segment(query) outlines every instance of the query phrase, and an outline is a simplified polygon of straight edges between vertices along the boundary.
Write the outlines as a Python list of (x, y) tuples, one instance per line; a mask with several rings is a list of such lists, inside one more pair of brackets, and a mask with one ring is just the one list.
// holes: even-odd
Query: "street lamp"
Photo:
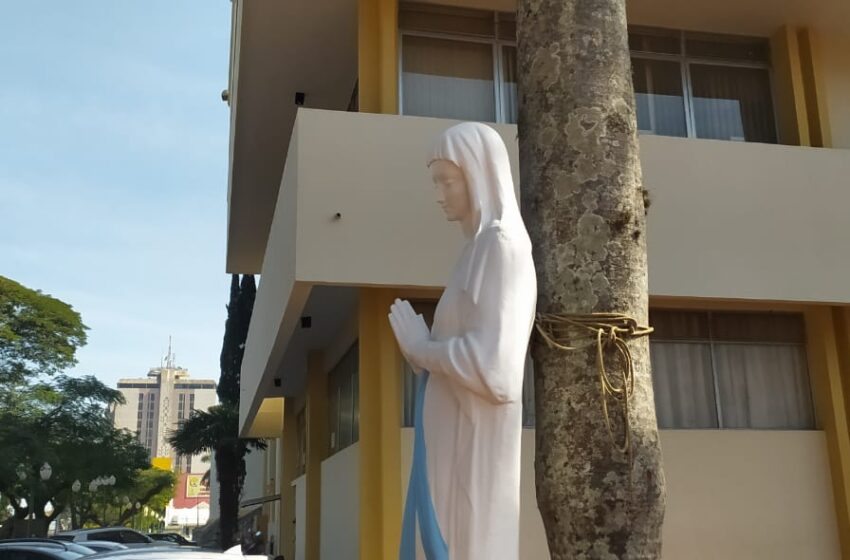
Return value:
[(141, 528), (141, 520), (139, 517), (139, 515), (141, 507), (141, 503), (137, 500), (134, 505), (135, 505), (135, 518), (136, 522), (134, 523), (134, 527), (138, 530), (142, 529)]
[[(93, 492), (101, 487), (113, 486), (116, 482), (114, 475), (108, 477), (100, 476), (91, 482), (90, 488)], [(107, 500), (104, 492), (102, 514), (102, 522), (106, 527)]]
[(78, 494), (81, 489), (82, 485), (78, 478), (71, 485), (72, 492), (71, 515), (71, 529), (76, 529), (74, 519), (75, 512), (77, 505), (77, 498)]
[[(48, 482), (52, 475), (52, 468), (49, 463), (45, 462), (42, 466), (39, 471), (39, 475), (42, 482)], [(35, 501), (35, 489), (33, 486), (32, 497), (33, 501), (31, 509), (31, 518), (34, 522), (36, 518)], [(32, 536), (32, 532), (28, 529), (28, 533)]]

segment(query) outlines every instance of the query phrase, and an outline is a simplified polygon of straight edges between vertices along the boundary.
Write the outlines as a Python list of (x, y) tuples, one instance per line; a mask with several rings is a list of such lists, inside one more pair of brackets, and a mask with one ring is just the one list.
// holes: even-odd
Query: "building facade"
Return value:
[[(643, 177), (653, 201), (647, 218), (653, 374), (668, 490), (663, 556), (671, 559), (850, 558), (850, 245), (850, 188), (850, 5), (846, 1), (762, 0), (631, 0), (628, 14)], [(445, 223), (435, 204), (424, 159), (434, 137), (459, 119), (491, 122), (508, 145), (520, 199), (518, 178), (515, 2), (511, 0), (443, 0), (421, 3), (393, 0), (332, 0), (328, 3), (234, 1), (228, 102), (231, 110), (227, 271), (262, 275), (242, 366), (240, 425), (242, 436), (273, 438), (279, 450), (248, 475), (263, 478), (274, 513), (266, 517), (285, 557), (300, 559), (396, 559), (412, 444), (413, 377), (399, 355), (386, 314), (395, 297), (409, 298), (428, 316), (462, 245), (461, 234)], [(524, 401), (521, 558), (531, 560), (549, 558), (534, 495), (534, 400), (529, 366)]]
[(208, 463), (204, 463), (200, 455), (188, 457), (177, 455), (168, 443), (167, 436), (187, 419), (193, 410), (206, 410), (217, 403), (216, 382), (209, 380), (190, 378), (189, 371), (175, 365), (173, 355), (169, 347), (169, 353), (160, 367), (150, 369), (145, 378), (119, 379), (118, 390), (124, 395), (125, 403), (117, 406), (114, 412), (114, 426), (136, 433), (139, 441), (148, 451), (151, 458), (170, 458), (172, 467), (176, 473), (204, 474), (209, 467)]

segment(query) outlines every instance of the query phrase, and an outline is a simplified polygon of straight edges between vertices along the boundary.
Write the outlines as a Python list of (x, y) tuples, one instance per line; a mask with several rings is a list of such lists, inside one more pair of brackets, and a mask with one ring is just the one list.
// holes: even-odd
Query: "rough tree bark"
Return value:
[(240, 460), (233, 445), (224, 445), (214, 451), (217, 470), (217, 477), (220, 487), (219, 503), (220, 507), (220, 537), (219, 544), (222, 550), (226, 550), (235, 544), (239, 542), (238, 518), (239, 514), (239, 502), (241, 491), (241, 486), (239, 482)]
[[(645, 208), (641, 178), (624, 0), (518, 0), (519, 107), (519, 136), (523, 213), (533, 244), (539, 284), (539, 312), (558, 313), (624, 312), (646, 326), (648, 313)], [(537, 495), (552, 559), (659, 559), (665, 492), (646, 337), (629, 342), (636, 369), (635, 388), (631, 405), (632, 457), (614, 450), (605, 424), (594, 347), (569, 353), (550, 349), (536, 336), (531, 344), (536, 376), (536, 471)], [(616, 435), (622, 439), (624, 427), (615, 407), (611, 413)], [(614, 351), (605, 354), (612, 368), (619, 363)]]

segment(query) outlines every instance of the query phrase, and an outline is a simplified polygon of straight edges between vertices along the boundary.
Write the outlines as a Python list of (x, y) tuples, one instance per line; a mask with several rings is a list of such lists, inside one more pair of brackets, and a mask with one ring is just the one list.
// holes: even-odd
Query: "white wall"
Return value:
[(321, 517), (320, 556), (322, 560), (359, 560), (360, 479), (359, 474), (359, 444), (355, 443), (323, 461), (321, 467)]
[[(847, 178), (850, 174), (848, 151), (654, 136), (641, 136), (641, 157), (645, 182), (653, 202), (649, 212), (648, 229), (650, 291), (653, 295), (836, 302), (850, 302), (850, 244), (850, 222), (845, 218), (850, 199)], [(296, 274), (297, 281), (362, 285), (441, 286), (449, 274), (463, 240), (458, 229), (446, 223), (435, 202), (425, 160), (431, 141), (453, 122), (437, 119), (308, 110), (300, 110), (293, 145), (297, 145), (298, 173), (285, 178), (281, 191), (298, 190)], [(517, 166), (516, 126), (498, 125), (497, 129), (506, 141), (516, 176)], [(331, 218), (339, 211), (341, 220)]]
[[(667, 512), (663, 534), (664, 558), (671, 560), (799, 560), (803, 559), (838, 560), (840, 553), (824, 433), (818, 431), (670, 430), (661, 433), (668, 498)], [(534, 492), (534, 430), (524, 430), (522, 456), (521, 559), (526, 560), (548, 560), (548, 550)], [(406, 489), (412, 451), (413, 429), (402, 429), (402, 463), (403, 493)]]
[(306, 556), (306, 474), (294, 479), (291, 484), (295, 489), (295, 560), (305, 560)]

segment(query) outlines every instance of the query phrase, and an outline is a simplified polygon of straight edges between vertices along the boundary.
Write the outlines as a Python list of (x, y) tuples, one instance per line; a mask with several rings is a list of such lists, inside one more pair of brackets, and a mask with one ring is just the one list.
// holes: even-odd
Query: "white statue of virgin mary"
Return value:
[(405, 513), (401, 552), (402, 560), (413, 559), (417, 517), (421, 540), (428, 560), (517, 560), (519, 556), (520, 478), (522, 391), (525, 356), (535, 314), (536, 280), (530, 242), (519, 212), (506, 147), (496, 131), (481, 123), (464, 123), (451, 127), (440, 136), (428, 162), (438, 195), (438, 201), (449, 220), (459, 222), (467, 242), (436, 309), (432, 331), (407, 301), (395, 301), (389, 318), (404, 357), (422, 377), (417, 398), (416, 431), (413, 463)]

